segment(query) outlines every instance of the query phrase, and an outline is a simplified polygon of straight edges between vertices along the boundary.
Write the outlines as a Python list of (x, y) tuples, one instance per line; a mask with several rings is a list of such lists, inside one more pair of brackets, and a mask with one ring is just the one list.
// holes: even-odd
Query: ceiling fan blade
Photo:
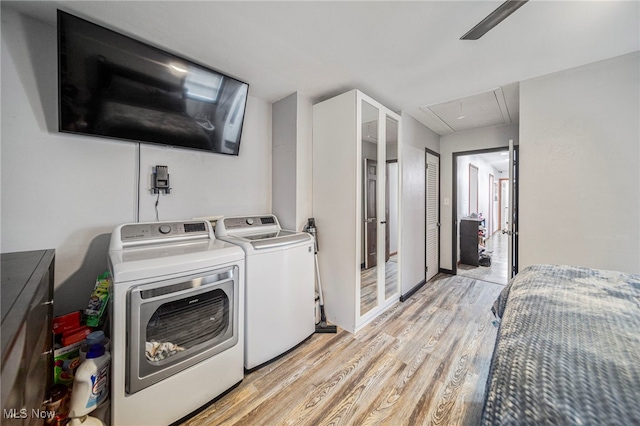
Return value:
[(477, 40), (490, 30), (501, 22), (514, 12), (525, 4), (529, 0), (507, 0), (468, 32), (459, 39), (464, 40)]

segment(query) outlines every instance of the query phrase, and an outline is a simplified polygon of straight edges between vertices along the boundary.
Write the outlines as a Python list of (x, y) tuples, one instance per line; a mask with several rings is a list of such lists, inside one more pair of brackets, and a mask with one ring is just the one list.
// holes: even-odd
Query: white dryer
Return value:
[(275, 215), (224, 217), (216, 222), (216, 238), (241, 246), (245, 253), (246, 281), (245, 302), (245, 369), (251, 371), (276, 358), (295, 347), (315, 332), (314, 248), (313, 237), (307, 233), (282, 230)]
[(244, 376), (244, 252), (237, 246), (216, 240), (210, 222), (193, 220), (181, 222), (135, 223), (117, 226), (112, 233), (108, 258), (113, 280), (111, 299), (112, 368), (111, 413), (112, 424), (117, 426), (170, 424), (193, 412), (241, 381)]

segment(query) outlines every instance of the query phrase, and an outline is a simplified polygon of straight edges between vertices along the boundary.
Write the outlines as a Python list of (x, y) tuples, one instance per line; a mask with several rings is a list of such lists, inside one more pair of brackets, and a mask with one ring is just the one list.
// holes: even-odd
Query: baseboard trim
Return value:
[(450, 275), (454, 275), (452, 270), (448, 269), (440, 268), (439, 271), (441, 273), (449, 274)]
[(426, 284), (426, 280), (424, 278), (423, 280), (411, 289), (406, 293), (400, 296), (400, 300), (401, 302), (405, 302), (407, 300), (414, 294), (423, 286)]

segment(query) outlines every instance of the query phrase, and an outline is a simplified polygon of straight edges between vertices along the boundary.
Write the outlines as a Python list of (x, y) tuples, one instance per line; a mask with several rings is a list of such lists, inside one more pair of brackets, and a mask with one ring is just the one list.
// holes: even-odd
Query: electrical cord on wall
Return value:
[(158, 204), (159, 204), (160, 191), (158, 191), (157, 199), (156, 200), (155, 205), (156, 221), (159, 222)]
[(136, 201), (136, 222), (139, 223), (140, 221), (140, 193), (141, 171), (141, 143), (137, 142), (138, 147), (137, 154), (138, 159), (137, 172), (137, 180)]

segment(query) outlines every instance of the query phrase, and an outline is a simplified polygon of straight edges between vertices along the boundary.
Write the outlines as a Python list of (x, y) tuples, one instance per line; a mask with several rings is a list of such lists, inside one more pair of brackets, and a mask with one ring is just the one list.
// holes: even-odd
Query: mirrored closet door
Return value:
[(399, 221), (399, 184), (400, 180), (398, 164), (398, 121), (387, 114), (386, 119), (386, 177), (385, 196), (386, 228), (385, 237), (386, 241), (385, 258), (385, 279), (384, 300), (386, 301), (394, 297), (398, 297), (399, 291), (398, 271)]
[(397, 154), (398, 150), (398, 119), (392, 113), (370, 99), (362, 97), (360, 101), (361, 118), (360, 131), (362, 175), (362, 200), (361, 259), (359, 309), (359, 316), (363, 321), (372, 316), (380, 306), (384, 306), (398, 298), (399, 289), (398, 284), (398, 190), (399, 186)]
[(400, 116), (361, 92), (353, 90), (314, 105), (313, 112), (313, 212), (318, 228), (319, 251), (318, 258), (324, 296), (325, 310), (328, 321), (350, 332), (356, 332), (399, 300), (401, 261), (399, 223), (401, 204), (401, 162), (399, 162)]

